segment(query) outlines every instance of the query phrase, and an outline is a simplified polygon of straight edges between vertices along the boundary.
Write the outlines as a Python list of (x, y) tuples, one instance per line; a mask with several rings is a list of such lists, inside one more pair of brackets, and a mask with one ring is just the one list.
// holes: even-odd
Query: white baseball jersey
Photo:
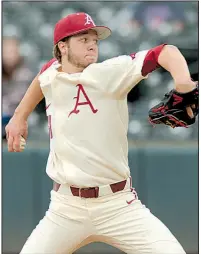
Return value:
[(128, 92), (151, 72), (158, 67), (157, 58), (164, 45), (164, 44), (150, 50), (141, 51), (130, 55), (126, 55), (113, 58), (100, 63), (95, 63), (88, 66), (83, 72), (79, 73), (70, 74), (58, 71), (59, 63), (54, 59), (44, 66), (39, 77), (40, 84), (46, 100), (50, 137), (50, 152), (46, 170), (49, 177), (61, 184), (67, 184), (80, 187), (93, 187), (112, 183), (124, 180), (130, 176), (130, 171), (128, 163), (128, 146), (127, 139), (128, 119), (127, 96)]

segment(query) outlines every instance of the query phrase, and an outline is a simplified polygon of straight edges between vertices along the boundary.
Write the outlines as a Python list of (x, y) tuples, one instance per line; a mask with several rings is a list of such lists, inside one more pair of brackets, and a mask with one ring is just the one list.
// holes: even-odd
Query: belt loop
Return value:
[(59, 188), (60, 188), (61, 184), (57, 183), (58, 182), (53, 181), (53, 190), (56, 192), (58, 192)]
[(132, 188), (132, 176), (130, 176), (130, 188)]
[(99, 187), (95, 187), (95, 198), (98, 198), (99, 196)]

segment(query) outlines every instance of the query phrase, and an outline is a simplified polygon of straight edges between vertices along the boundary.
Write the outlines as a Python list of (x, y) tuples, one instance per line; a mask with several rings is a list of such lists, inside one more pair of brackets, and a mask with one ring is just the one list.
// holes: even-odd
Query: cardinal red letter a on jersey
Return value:
[[(73, 98), (76, 99), (76, 103), (74, 109), (69, 113), (68, 117), (73, 113), (77, 114), (81, 111), (77, 108), (80, 106), (86, 105), (90, 106), (91, 109), (94, 114), (97, 113), (98, 110), (94, 108), (92, 104), (83, 87), (81, 84), (79, 84), (77, 85), (78, 89), (77, 96)], [(84, 97), (85, 97), (86, 101), (82, 102), (80, 100), (80, 95), (81, 91)]]

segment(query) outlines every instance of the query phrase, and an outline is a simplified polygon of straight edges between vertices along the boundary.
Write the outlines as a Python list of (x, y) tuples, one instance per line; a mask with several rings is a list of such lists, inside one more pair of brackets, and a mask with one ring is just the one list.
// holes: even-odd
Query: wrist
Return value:
[(17, 108), (14, 113), (13, 118), (22, 120), (27, 121), (28, 117), (29, 116), (25, 113), (27, 112), (20, 112)]
[(196, 86), (196, 82), (195, 82), (191, 80), (189, 81), (190, 80), (186, 81), (188, 80), (180, 82), (175, 82), (175, 88), (178, 92), (182, 92), (184, 93), (192, 91)]

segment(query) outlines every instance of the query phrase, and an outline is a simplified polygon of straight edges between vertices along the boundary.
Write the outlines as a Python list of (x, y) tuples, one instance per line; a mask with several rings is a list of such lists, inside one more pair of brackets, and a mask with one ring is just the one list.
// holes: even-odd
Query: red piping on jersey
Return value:
[(51, 104), (50, 102), (49, 106), (48, 104), (45, 109), (47, 110)]

